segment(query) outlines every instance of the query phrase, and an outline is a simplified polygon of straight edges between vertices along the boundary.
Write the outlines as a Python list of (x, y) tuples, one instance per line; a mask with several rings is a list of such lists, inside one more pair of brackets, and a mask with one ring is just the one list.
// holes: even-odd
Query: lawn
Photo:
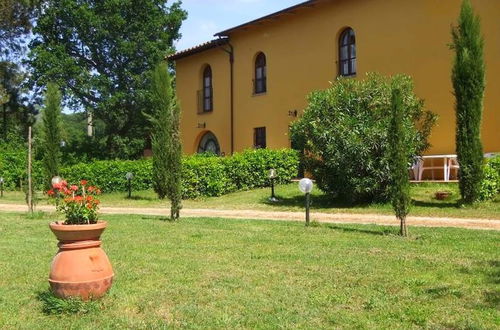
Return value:
[(164, 222), (154, 217), (128, 216), (104, 216), (110, 224), (103, 237), (105, 248), (114, 266), (116, 277), (111, 293), (97, 304), (94, 313), (47, 315), (43, 312), (44, 302), (40, 297), (46, 293), (50, 261), (56, 250), (56, 241), (46, 224), (56, 216), (49, 214), (27, 219), (25, 215), (1, 213), (0, 218), (0, 328), (50, 329), (55, 328), (91, 329), (108, 328), (161, 328), (165, 327), (206, 328), (421, 328), (489, 329), (500, 327), (499, 299), (500, 263), (498, 252), (500, 233), (493, 231), (450, 229), (411, 228), (412, 238), (404, 239), (394, 235), (396, 228), (374, 226), (328, 225), (306, 228), (301, 223), (291, 223), (213, 219), (186, 219), (176, 223)]
[[(478, 205), (469, 207), (459, 207), (458, 202), (460, 195), (458, 189), (458, 184), (454, 183), (443, 184), (429, 183), (413, 184), (411, 192), (414, 204), (410, 215), (421, 216), (432, 216), (470, 218), (500, 219), (500, 195), (495, 201), (482, 203)], [(293, 184), (277, 186), (275, 191), (281, 201), (272, 204), (268, 200), (270, 194), (270, 188), (258, 189), (233, 193), (224, 196), (211, 198), (203, 198), (196, 200), (187, 200), (183, 202), (184, 208), (209, 209), (227, 209), (232, 210), (237, 209), (275, 211), (303, 211), (304, 197), (298, 190), (297, 184)], [(354, 205), (338, 199), (333, 198), (323, 193), (316, 188), (313, 192), (312, 205), (313, 211), (331, 213), (360, 213), (393, 214), (391, 204), (376, 204)], [(157, 199), (153, 191), (139, 191), (133, 192), (132, 199), (126, 199), (126, 193), (119, 193), (103, 194), (102, 199), (103, 206), (152, 207), (166, 207), (168, 203)], [(4, 198), (0, 199), (0, 203), (24, 203), (24, 194), (17, 192), (6, 192)], [(443, 190), (451, 191), (452, 195), (450, 199), (443, 201), (434, 199), (435, 192)], [(47, 204), (47, 199), (39, 192), (40, 205)]]

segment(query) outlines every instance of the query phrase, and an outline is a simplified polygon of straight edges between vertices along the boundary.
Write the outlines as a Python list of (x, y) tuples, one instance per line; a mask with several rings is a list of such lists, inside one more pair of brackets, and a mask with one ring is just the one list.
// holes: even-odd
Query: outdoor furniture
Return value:
[[(418, 181), (422, 181), (423, 173), (426, 170), (434, 170), (436, 169), (443, 170), (443, 179), (446, 183), (450, 181), (451, 173), (452, 170), (455, 170), (455, 177), (458, 178), (458, 174), (459, 164), (457, 159), (457, 155), (451, 154), (445, 154), (443, 155), (433, 155), (421, 156), (417, 157), (411, 167), (413, 174), (414, 180)], [(488, 159), (496, 156), (500, 154), (500, 153), (485, 153), (484, 158)], [(434, 160), (442, 158), (442, 165), (434, 165)], [(430, 164), (426, 165), (425, 162), (427, 159)], [(432, 179), (434, 179), (434, 173), (432, 173)]]
[[(443, 170), (443, 181), (448, 182), (450, 178), (451, 169), (458, 169), (457, 155), (451, 154), (447, 154), (445, 155), (430, 155), (418, 157), (412, 167), (415, 179), (418, 181), (422, 181), (423, 174), (425, 170), (434, 170), (436, 169)], [(434, 161), (438, 159), (442, 159), (442, 165), (434, 165)], [(427, 159), (431, 164), (425, 165)], [(434, 174), (432, 171), (432, 177), (434, 180)]]

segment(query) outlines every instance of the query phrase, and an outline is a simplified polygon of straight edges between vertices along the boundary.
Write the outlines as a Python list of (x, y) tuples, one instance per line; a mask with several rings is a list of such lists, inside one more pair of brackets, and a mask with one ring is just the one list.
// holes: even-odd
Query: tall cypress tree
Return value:
[(455, 52), (454, 64), (452, 74), (452, 79), (456, 101), (456, 150), (459, 164), (460, 190), (463, 202), (469, 204), (478, 200), (480, 187), (482, 178), (483, 152), (480, 134), (485, 84), (485, 67), (483, 55), (484, 41), (481, 33), (479, 17), (475, 15), (471, 4), (469, 0), (463, 0), (458, 25), (452, 29), (452, 35), (453, 41), (452, 48)]
[(408, 155), (406, 154), (405, 139), (405, 131), (403, 126), (404, 116), (403, 102), (401, 90), (395, 88), (392, 92), (391, 108), (392, 113), (388, 136), (391, 156), (391, 162), (390, 164), (392, 177), (391, 194), (391, 200), (396, 217), (400, 220), (400, 233), (403, 237), (408, 235), (406, 220), (406, 216), (408, 215), (411, 203), (409, 175), (408, 170)]
[(42, 136), (43, 161), (45, 172), (45, 181), (46, 187), (50, 187), (52, 178), (57, 175), (59, 175), (59, 168), (61, 160), (61, 152), (60, 148), (61, 138), (61, 95), (58, 86), (52, 82), (47, 85), (47, 90), (45, 96), (45, 107), (42, 113), (43, 117)]
[(168, 71), (168, 67), (166, 63), (159, 63), (152, 73), (151, 95), (154, 109), (149, 117), (152, 124), (153, 179), (153, 183), (155, 191), (160, 199), (168, 198), (171, 202), (171, 219), (176, 220), (179, 218), (181, 206), (181, 160), (182, 154), (180, 138), (180, 109), (178, 105), (172, 85), (171, 77)]

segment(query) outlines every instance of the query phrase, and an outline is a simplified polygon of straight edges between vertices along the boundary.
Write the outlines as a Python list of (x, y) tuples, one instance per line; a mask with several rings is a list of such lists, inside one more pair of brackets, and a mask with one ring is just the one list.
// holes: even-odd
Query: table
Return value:
[[(453, 154), (445, 154), (441, 155), (430, 155), (418, 157), (412, 167), (415, 179), (418, 181), (422, 181), (423, 172), (426, 170), (443, 169), (443, 178), (445, 182), (448, 182), (450, 178), (451, 169), (458, 169), (459, 167), (457, 159), (457, 155)], [(443, 166), (434, 166), (433, 161), (435, 159), (443, 159)], [(430, 166), (425, 166), (425, 160), (430, 160), (431, 162)]]

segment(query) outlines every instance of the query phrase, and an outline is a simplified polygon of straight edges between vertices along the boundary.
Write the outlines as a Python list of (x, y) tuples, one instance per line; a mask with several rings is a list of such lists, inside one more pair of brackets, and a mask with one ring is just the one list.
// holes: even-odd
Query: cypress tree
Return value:
[(405, 131), (403, 125), (404, 115), (403, 102), (401, 90), (397, 89), (392, 89), (391, 111), (392, 113), (388, 136), (389, 140), (389, 150), (391, 157), (390, 168), (392, 177), (391, 194), (392, 205), (396, 216), (400, 221), (400, 235), (407, 236), (408, 232), (406, 222), (406, 217), (409, 212), (411, 202), (409, 177), (408, 168), (408, 155), (406, 154), (405, 139)]
[(153, 108), (152, 115), (148, 115), (152, 124), (152, 128), (153, 176), (153, 181), (154, 189), (160, 199), (168, 198), (171, 202), (171, 219), (176, 220), (179, 218), (181, 206), (181, 160), (182, 154), (180, 138), (180, 109), (178, 105), (172, 85), (172, 81), (166, 63), (159, 63), (152, 72), (151, 92)]
[(484, 41), (481, 33), (479, 17), (475, 15), (471, 4), (469, 0), (463, 0), (458, 25), (452, 29), (452, 35), (453, 41), (452, 48), (455, 52), (454, 63), (452, 73), (452, 79), (456, 101), (456, 150), (459, 164), (460, 190), (463, 202), (469, 204), (473, 203), (479, 199), (480, 186), (482, 179), (483, 153), (480, 133), (482, 117), (485, 82), (485, 67), (483, 55)]
[(45, 184), (49, 189), (51, 186), (51, 179), (55, 176), (59, 175), (59, 168), (61, 161), (61, 152), (60, 148), (61, 138), (61, 95), (59, 91), (59, 87), (53, 83), (48, 83), (45, 95), (45, 106), (43, 110), (42, 129), (42, 140), (43, 162), (45, 173)]

